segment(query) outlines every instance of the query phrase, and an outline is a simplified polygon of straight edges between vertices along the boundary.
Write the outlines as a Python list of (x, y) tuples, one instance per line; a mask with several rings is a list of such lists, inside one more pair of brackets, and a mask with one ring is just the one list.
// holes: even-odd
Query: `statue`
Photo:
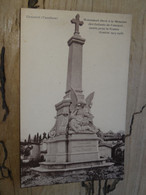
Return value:
[(78, 100), (78, 98), (74, 90), (72, 88), (71, 91), (71, 101), (72, 103), (70, 107), (71, 115), (70, 113), (69, 124), (69, 134), (76, 133), (91, 133), (96, 132), (96, 128), (93, 124), (93, 116), (90, 111), (92, 104), (92, 100), (94, 96), (94, 92), (87, 96), (87, 98), (85, 100), (83, 99)]

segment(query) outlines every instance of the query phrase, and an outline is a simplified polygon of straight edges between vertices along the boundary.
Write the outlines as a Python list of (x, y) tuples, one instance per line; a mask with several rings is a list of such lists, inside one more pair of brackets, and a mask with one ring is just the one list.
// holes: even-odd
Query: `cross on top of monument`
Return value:
[(79, 20), (80, 16), (78, 13), (75, 17), (75, 19), (73, 19), (72, 18), (71, 23), (75, 24), (75, 30), (74, 34), (80, 34), (79, 31), (79, 26), (82, 26), (84, 24), (83, 21), (81, 21)]

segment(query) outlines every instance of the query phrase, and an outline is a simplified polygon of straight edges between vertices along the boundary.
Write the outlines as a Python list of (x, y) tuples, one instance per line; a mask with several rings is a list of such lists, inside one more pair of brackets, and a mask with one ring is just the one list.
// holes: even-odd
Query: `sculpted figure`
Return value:
[(71, 111), (69, 123), (69, 133), (76, 133), (91, 132), (95, 132), (95, 126), (93, 124), (93, 116), (90, 112), (90, 109), (92, 105), (92, 100), (94, 96), (94, 92), (89, 95), (84, 101), (84, 99), (78, 100), (77, 96), (74, 90), (72, 88), (71, 90), (71, 99), (72, 103), (70, 109)]

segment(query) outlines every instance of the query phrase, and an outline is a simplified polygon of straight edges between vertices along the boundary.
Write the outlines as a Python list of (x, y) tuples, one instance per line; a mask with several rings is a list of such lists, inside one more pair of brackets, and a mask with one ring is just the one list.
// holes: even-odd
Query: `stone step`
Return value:
[(105, 164), (105, 159), (101, 159), (103, 160), (90, 161), (78, 162), (71, 162), (61, 163), (45, 162), (41, 162), (40, 165), (41, 168), (50, 169), (59, 169), (74, 168), (79, 168), (85, 166), (93, 166)]
[(73, 173), (75, 172), (73, 171), (77, 171), (79, 172), (85, 170), (89, 170), (99, 168), (108, 168), (110, 166), (114, 165), (114, 163), (102, 163), (104, 164), (96, 165), (86, 165), (86, 166), (82, 164), (82, 166), (80, 167), (76, 167), (60, 168), (56, 169), (55, 167), (53, 168), (54, 167), (50, 168), (45, 168), (40, 166), (40, 167), (31, 168), (31, 172), (36, 174), (37, 173), (44, 176), (51, 175), (56, 175), (54, 174), (61, 175), (63, 174), (65, 177), (65, 175), (69, 175)]

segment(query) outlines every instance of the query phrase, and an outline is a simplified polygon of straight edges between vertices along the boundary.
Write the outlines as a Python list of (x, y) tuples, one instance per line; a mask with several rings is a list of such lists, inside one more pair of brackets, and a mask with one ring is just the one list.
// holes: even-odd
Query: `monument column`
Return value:
[(75, 24), (75, 31), (73, 36), (69, 39), (68, 43), (69, 49), (68, 66), (67, 80), (66, 91), (67, 97), (69, 96), (71, 89), (71, 88), (75, 90), (76, 93), (79, 98), (82, 97), (82, 49), (84, 42), (85, 44), (85, 39), (83, 39), (80, 35), (79, 30), (79, 26), (83, 25), (83, 22), (79, 20), (79, 14), (77, 14), (75, 18), (70, 21)]

